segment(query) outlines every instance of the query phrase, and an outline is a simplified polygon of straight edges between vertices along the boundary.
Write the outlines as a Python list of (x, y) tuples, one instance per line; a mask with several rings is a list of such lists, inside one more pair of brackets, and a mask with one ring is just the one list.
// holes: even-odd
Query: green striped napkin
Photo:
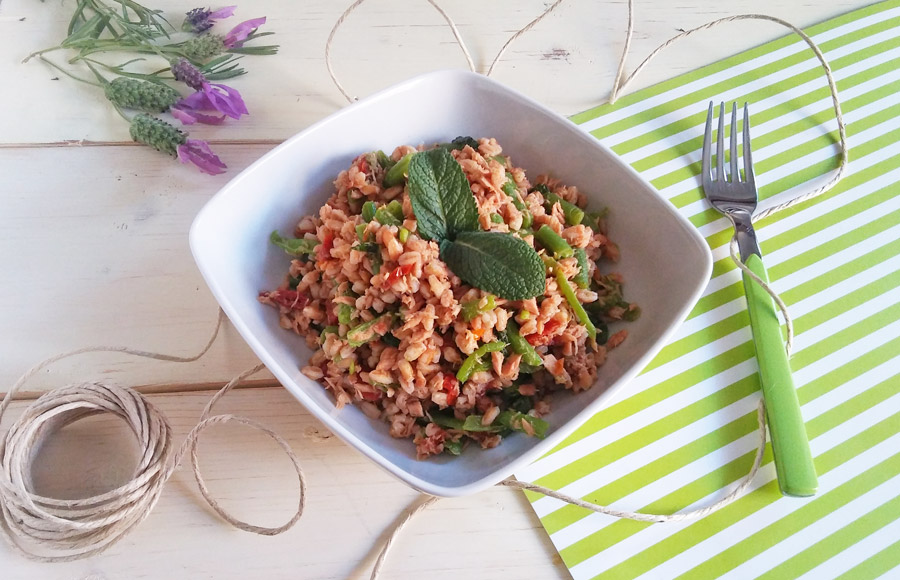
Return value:
[[(830, 193), (759, 222), (757, 231), (773, 286), (787, 302), (797, 330), (792, 368), (820, 480), (820, 494), (807, 500), (780, 496), (769, 450), (747, 496), (696, 522), (655, 524), (618, 520), (535, 495), (528, 496), (574, 578), (849, 578), (900, 577), (900, 185), (900, 0), (889, 0), (807, 29), (834, 67), (851, 142), (851, 171)], [(574, 122), (612, 148), (652, 182), (707, 237), (716, 263), (706, 292), (669, 346), (608, 406), (553, 451), (516, 475), (520, 478), (620, 509), (665, 513), (705, 506), (724, 496), (750, 469), (757, 440), (755, 410), (760, 393), (740, 274), (727, 256), (731, 227), (704, 199), (699, 182), (701, 144), (708, 101), (750, 102), (754, 157), (763, 210), (817, 187), (837, 165), (836, 125), (823, 72), (805, 42), (791, 35), (573, 117)]]

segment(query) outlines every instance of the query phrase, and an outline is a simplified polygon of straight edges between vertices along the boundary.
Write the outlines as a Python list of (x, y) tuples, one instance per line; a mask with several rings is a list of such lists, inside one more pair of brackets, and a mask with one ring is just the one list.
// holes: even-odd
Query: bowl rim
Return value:
[[(701, 296), (711, 275), (713, 262), (711, 250), (699, 231), (679, 212), (663, 198), (652, 184), (610, 148), (566, 118), (538, 102), (491, 78), (466, 70), (450, 69), (429, 72), (409, 78), (356, 101), (323, 118), (290, 137), (255, 161), (226, 183), (207, 201), (194, 218), (189, 231), (189, 244), (196, 264), (209, 289), (242, 338), (281, 384), (314, 416), (351, 447), (408, 485), (433, 496), (454, 497), (472, 494), (499, 482), (552, 449), (606, 405), (608, 400), (634, 379), (670, 340)], [(321, 127), (372, 103), (409, 90), (415, 85), (435, 79), (451, 83), (480, 83), (498, 90), (506, 98), (515, 99), (576, 129), (575, 133), (588, 146), (601, 149), (624, 171), (647, 187), (656, 196), (672, 218), (687, 234), (703, 260), (702, 272), (689, 297), (675, 312), (675, 320), (627, 370), (598, 396), (563, 424), (557, 425), (548, 437), (477, 480), (463, 485), (442, 485), (425, 480), (389, 460), (352, 431), (340, 424), (310, 399), (304, 390), (294, 383), (292, 378), (281, 372), (281, 366), (261, 343), (245, 322), (207, 263), (203, 259), (200, 238), (208, 217), (240, 183), (268, 161)]]

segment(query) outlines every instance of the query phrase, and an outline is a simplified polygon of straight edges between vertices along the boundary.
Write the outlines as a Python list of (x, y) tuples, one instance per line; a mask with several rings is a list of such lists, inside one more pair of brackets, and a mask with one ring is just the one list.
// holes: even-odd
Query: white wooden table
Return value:
[[(229, 168), (228, 174), (210, 178), (130, 141), (127, 129), (96, 89), (69, 80), (38, 62), (20, 63), (25, 54), (61, 40), (74, 1), (2, 0), (0, 10), (0, 329), (0, 393), (31, 365), (52, 354), (91, 344), (117, 344), (186, 355), (199, 350), (215, 322), (216, 306), (190, 256), (186, 234), (196, 212), (230, 178), (282, 140), (346, 104), (328, 77), (324, 62), (324, 40), (348, 2), (265, 0), (240, 5), (234, 21), (265, 15), (281, 49), (277, 56), (245, 58), (250, 74), (231, 83), (243, 93), (252, 114), (235, 126), (192, 130), (193, 135), (209, 139)], [(219, 410), (259, 419), (287, 438), (301, 459), (310, 484), (306, 513), (293, 530), (269, 539), (231, 529), (204, 504), (187, 469), (175, 474), (152, 515), (132, 534), (100, 557), (63, 565), (32, 564), (0, 545), (2, 578), (367, 578), (375, 555), (402, 511), (422, 498), (333, 437), (267, 374), (225, 398)], [(385, 572), (389, 578), (569, 578), (542, 527), (519, 492), (495, 488), (476, 496), (439, 502), (414, 523), (394, 552)], [(594, 106), (607, 96), (623, 40), (626, 3), (572, 0), (513, 45), (494, 77), (566, 115)], [(360, 6), (337, 35), (333, 52), (336, 71), (351, 94), (363, 96), (425, 71), (466, 66), (445, 22), (425, 1), (378, 0)], [(228, 326), (208, 356), (193, 364), (171, 364), (115, 355), (88, 355), (61, 362), (29, 383), (0, 426), (0, 432), (40, 393), (76, 380), (103, 379), (142, 388), (172, 421), (180, 442), (215, 389), (257, 360), (235, 331)], [(202, 440), (202, 464), (212, 491), (235, 516), (263, 525), (276, 525), (288, 518), (296, 497), (296, 478), (280, 450), (265, 437), (237, 426), (212, 429)], [(73, 497), (106, 489), (128, 476), (131, 439), (117, 421), (97, 417), (70, 426), (47, 446), (37, 467), (36, 488), (49, 496)], [(754, 0), (644, 1), (638, 3), (630, 68), (675, 32), (730, 13), (765, 12), (804, 26), (867, 4), (867, 0), (796, 1)], [(634, 85), (640, 88), (782, 35), (781, 27), (751, 21), (707, 31), (662, 54)], [(547, 2), (456, 0), (444, 3), (483, 69), (510, 34), (533, 18)], [(190, 3), (161, 0), (153, 3), (179, 22)]]

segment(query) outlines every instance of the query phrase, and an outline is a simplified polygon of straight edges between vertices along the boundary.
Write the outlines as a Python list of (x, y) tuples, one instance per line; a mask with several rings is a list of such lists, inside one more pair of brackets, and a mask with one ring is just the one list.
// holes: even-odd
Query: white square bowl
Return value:
[[(414, 78), (346, 107), (287, 140), (239, 174), (208, 202), (193, 222), (189, 237), (193, 255), (210, 289), (238, 331), (280, 382), (336, 435), (409, 485), (435, 496), (458, 496), (473, 493), (496, 483), (550, 450), (603, 406), (613, 394), (634, 378), (659, 350), (692, 308), (708, 281), (712, 266), (710, 250), (702, 237), (651, 185), (615, 154), (562, 116), (484, 76), (462, 71), (441, 71)], [(548, 436), (542, 440), (515, 433), (491, 450), (469, 447), (460, 457), (440, 456), (418, 462), (411, 440), (390, 438), (387, 423), (367, 418), (355, 405), (336, 410), (332, 396), (318, 383), (299, 373), (312, 354), (301, 337), (279, 327), (277, 311), (256, 301), (259, 292), (280, 285), (290, 260), (267, 240), (272, 229), (290, 233), (302, 215), (316, 213), (333, 191), (332, 181), (359, 153), (380, 149), (391, 151), (396, 145), (444, 142), (460, 135), (496, 138), (515, 165), (526, 169), (529, 178), (547, 172), (586, 193), (591, 209), (610, 208), (610, 238), (620, 247), (622, 259), (614, 268), (624, 276), (626, 298), (641, 305), (643, 317), (627, 326), (630, 337), (610, 354), (593, 388), (575, 395), (565, 391), (554, 396)]]

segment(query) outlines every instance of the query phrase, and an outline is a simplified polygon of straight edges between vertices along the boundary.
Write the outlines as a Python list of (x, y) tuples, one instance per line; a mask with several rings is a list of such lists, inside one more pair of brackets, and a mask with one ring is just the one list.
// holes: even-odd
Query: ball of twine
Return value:
[[(216, 513), (238, 529), (262, 535), (277, 535), (291, 528), (302, 516), (306, 498), (306, 480), (299, 460), (286, 440), (270, 429), (253, 420), (228, 414), (211, 415), (211, 409), (219, 399), (235, 386), (264, 367), (259, 364), (237, 376), (216, 393), (203, 410), (199, 421), (191, 430), (177, 451), (173, 453), (172, 428), (167, 418), (143, 395), (132, 389), (99, 382), (86, 382), (62, 387), (43, 394), (15, 420), (0, 442), (0, 532), (9, 545), (22, 556), (41, 562), (67, 562), (99, 554), (127, 535), (152, 512), (166, 483), (188, 453), (193, 474), (204, 499)], [(274, 440), (289, 458), (298, 477), (299, 493), (297, 510), (285, 524), (275, 527), (256, 526), (233, 517), (211, 496), (199, 468), (198, 442), (201, 433), (211, 425), (234, 422), (260, 431)], [(33, 491), (32, 468), (44, 442), (67, 425), (90, 416), (107, 413), (120, 418), (133, 434), (139, 449), (137, 466), (129, 481), (110, 491), (86, 498), (66, 500), (42, 496)], [(120, 347), (88, 347), (49, 358), (25, 373), (0, 402), (0, 420), (17, 390), (32, 376), (55, 361), (88, 352), (113, 351), (140, 357), (177, 362), (193, 362), (207, 352), (217, 336), (223, 317), (221, 310), (215, 329), (207, 345), (195, 356), (181, 357)]]

